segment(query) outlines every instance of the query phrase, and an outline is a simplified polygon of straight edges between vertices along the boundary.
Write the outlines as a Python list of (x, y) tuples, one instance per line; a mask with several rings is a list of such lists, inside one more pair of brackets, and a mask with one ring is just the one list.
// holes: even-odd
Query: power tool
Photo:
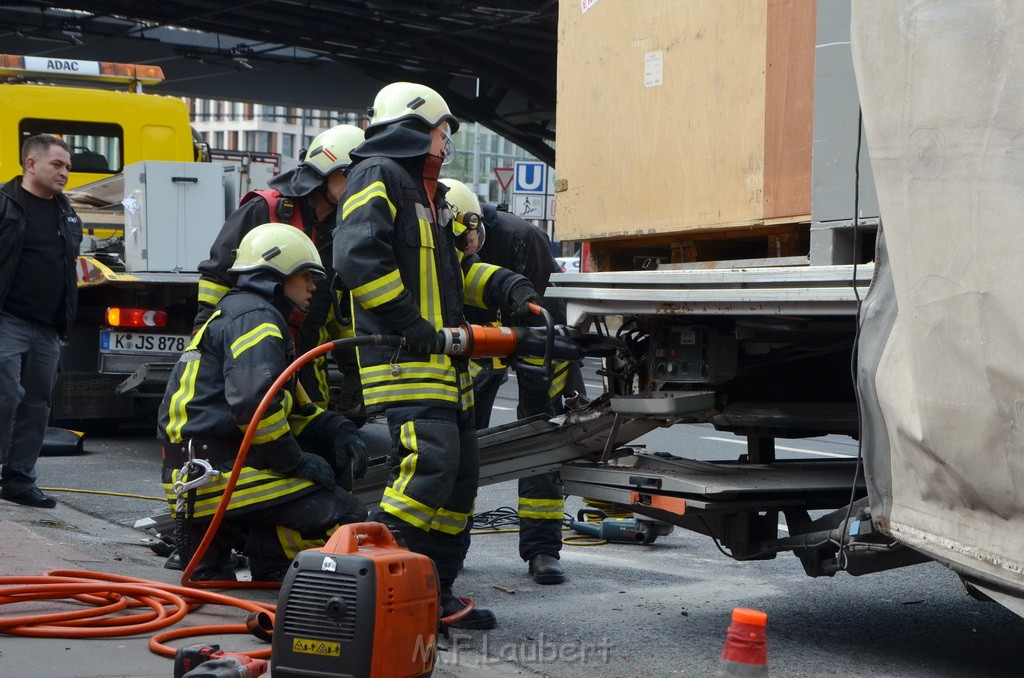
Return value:
[(439, 584), (433, 560), (399, 545), (385, 524), (370, 522), (342, 525), (321, 549), (304, 550), (296, 556), (281, 586), (273, 631), (272, 662), (274, 678), (344, 678), (411, 678), (430, 675), (434, 668), (439, 617)]
[(175, 656), (174, 678), (257, 678), (267, 671), (268, 665), (265, 660), (252, 658), (242, 654), (226, 653), (216, 644), (212, 645), (197, 643), (177, 649)]
[[(652, 544), (658, 536), (663, 536), (672, 532), (674, 526), (659, 521), (641, 520), (634, 518), (612, 518), (599, 509), (581, 509), (577, 515), (577, 520), (569, 520), (569, 527), (578, 533), (612, 542), (644, 544)], [(586, 522), (586, 515), (596, 516), (600, 522)]]

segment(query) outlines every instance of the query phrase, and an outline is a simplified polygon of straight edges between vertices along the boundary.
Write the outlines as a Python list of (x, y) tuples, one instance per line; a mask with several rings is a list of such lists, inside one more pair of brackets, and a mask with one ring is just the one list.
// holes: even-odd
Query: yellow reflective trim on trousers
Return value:
[(554, 499), (535, 499), (520, 497), (518, 511), (520, 518), (529, 518), (541, 520), (562, 520), (564, 511), (564, 499), (560, 498)]
[(418, 461), (418, 442), (414, 422), (410, 421), (401, 425), (399, 433), (400, 446), (410, 452), (404, 455), (399, 465), (399, 475), (393, 485), (397, 492), (404, 493), (415, 472)]
[(396, 298), (405, 290), (400, 271), (395, 269), (369, 282), (352, 289), (351, 294), (363, 308), (372, 309)]
[[(312, 482), (304, 478), (292, 477), (244, 466), (228, 506), (228, 510), (234, 510), (284, 497), (312, 486)], [(194, 516), (198, 518), (212, 515), (218, 506), (227, 482), (227, 474), (218, 479), (198, 489), (196, 498)], [(167, 502), (174, 507), (177, 498), (172, 486), (179, 474), (180, 468), (172, 472), (172, 482), (163, 484)]]
[(267, 337), (272, 337), (283, 338), (278, 326), (272, 323), (263, 323), (242, 335), (232, 342), (230, 348), (233, 358), (236, 359), (246, 351), (256, 345), (263, 339)]
[(563, 393), (567, 383), (569, 367), (568, 363), (564, 361), (556, 361), (554, 364), (554, 374), (549, 387), (548, 394), (549, 399), (554, 399)]
[(230, 287), (209, 280), (201, 279), (198, 285), (198, 293), (197, 298), (200, 303), (204, 303), (212, 306), (216, 306), (224, 295), (229, 291)]
[(431, 529), (447, 534), (455, 535), (460, 533), (465, 530), (470, 518), (470, 514), (452, 511), (442, 508), (437, 511), (434, 519), (431, 524)]
[(283, 525), (276, 525), (276, 532), (279, 544), (285, 556), (290, 559), (294, 559), (298, 553), (304, 550), (322, 547), (326, 544), (326, 540), (318, 538), (310, 539), (303, 538), (301, 533)]
[(397, 213), (397, 209), (388, 197), (384, 183), (380, 181), (371, 184), (357, 193), (348, 198), (344, 203), (341, 218), (346, 219), (352, 211), (366, 204), (372, 199), (376, 197), (382, 198), (387, 204), (393, 221)]
[(489, 280), (495, 273), (499, 267), (490, 264), (480, 263), (475, 263), (470, 267), (469, 272), (465, 275), (464, 288), (464, 303), (481, 308), (486, 308), (484, 297)]
[(192, 351), (196, 354), (186, 361), (184, 353), (181, 360), (188, 362), (181, 375), (178, 387), (170, 399), (168, 412), (169, 418), (165, 432), (169, 441), (176, 443), (183, 441), (182, 432), (188, 420), (187, 405), (195, 395), (195, 389), (200, 363), (200, 356), (198, 352)]
[(427, 506), (390, 487), (385, 487), (380, 506), (384, 511), (408, 523), (425, 531), (429, 531), (435, 511)]

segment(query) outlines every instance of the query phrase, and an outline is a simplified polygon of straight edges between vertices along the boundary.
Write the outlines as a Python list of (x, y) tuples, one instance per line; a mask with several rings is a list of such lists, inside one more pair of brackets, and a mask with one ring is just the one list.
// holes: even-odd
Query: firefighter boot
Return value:
[(541, 554), (530, 559), (529, 564), (529, 572), (536, 583), (541, 584), (558, 584), (563, 583), (565, 578), (564, 571), (557, 556)]
[[(466, 616), (447, 625), (451, 628), (470, 630), (485, 630), (494, 628), (496, 624), (496, 617), (490, 610), (474, 607)], [(463, 609), (467, 605), (452, 593), (451, 588), (446, 587), (441, 589), (440, 598), (441, 617), (447, 617)]]

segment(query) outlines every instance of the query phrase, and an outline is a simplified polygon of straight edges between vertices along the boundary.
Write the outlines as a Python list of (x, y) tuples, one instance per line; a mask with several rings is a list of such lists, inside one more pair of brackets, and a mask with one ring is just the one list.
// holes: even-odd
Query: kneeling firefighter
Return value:
[[(194, 336), (173, 369), (158, 414), (158, 437), (162, 443), (164, 489), (174, 517), (188, 521), (178, 540), (185, 539), (183, 563), (200, 540), (220, 500), (241, 443), (255, 411), (275, 380), (294, 359), (294, 332), (304, 319), (317, 281), (326, 274), (315, 245), (302, 231), (285, 224), (269, 223), (255, 227), (242, 238), (232, 271), (238, 280)], [(366, 510), (353, 496), (336, 484), (332, 467), (351, 465), (356, 478), (366, 472), (366, 449), (353, 424), (340, 414), (323, 410), (310, 401), (300, 383), (295, 379), (278, 391), (259, 423), (219, 533), (192, 577), (197, 580), (232, 579), (233, 573), (223, 571), (232, 547), (248, 556), (254, 581), (280, 581), (297, 551), (322, 546), (339, 524), (365, 520)], [(188, 495), (184, 516), (177, 516), (174, 488), (190, 455), (207, 461), (223, 474)]]

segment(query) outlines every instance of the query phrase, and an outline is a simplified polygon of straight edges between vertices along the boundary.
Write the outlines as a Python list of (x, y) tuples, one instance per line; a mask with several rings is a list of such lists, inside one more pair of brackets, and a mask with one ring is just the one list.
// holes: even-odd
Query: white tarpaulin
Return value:
[(860, 359), (865, 413), (865, 457), (875, 522), (903, 542), (933, 556), (991, 590), (1024, 593), (1024, 253), (1024, 3), (1009, 1), (933, 1), (853, 0), (851, 40), (858, 87), (886, 245), (865, 310)]

